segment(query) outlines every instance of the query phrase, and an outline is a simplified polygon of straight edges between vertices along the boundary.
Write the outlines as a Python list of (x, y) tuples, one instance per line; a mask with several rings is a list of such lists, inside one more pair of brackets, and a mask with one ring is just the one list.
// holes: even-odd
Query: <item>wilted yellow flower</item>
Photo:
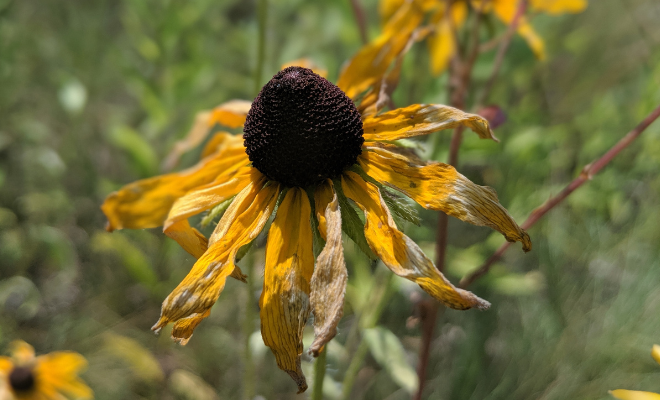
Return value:
[[(626, 390), (620, 389), (610, 391), (610, 394), (616, 398), (622, 400), (660, 400), (660, 394), (656, 393), (640, 391)], [(660, 345), (654, 345), (652, 349), (651, 354), (652, 358), (660, 365)]]
[[(243, 117), (245, 121), (243, 137), (219, 132), (204, 149), (201, 163), (188, 170), (136, 182), (110, 195), (101, 208), (109, 219), (108, 229), (164, 227), (164, 232), (198, 259), (191, 271), (163, 303), (160, 318), (153, 329), (158, 331), (172, 321), (172, 338), (185, 345), (200, 322), (209, 315), (229, 276), (245, 281), (246, 277), (235, 263), (238, 250), (255, 239), (277, 208), (267, 239), (264, 284), (260, 302), (261, 329), (264, 342), (275, 354), (278, 366), (290, 374), (302, 392), (308, 387), (301, 369), (303, 329), (311, 312), (314, 316), (315, 339), (309, 350), (315, 356), (334, 335), (342, 313), (347, 274), (343, 253), (342, 228), (366, 253), (372, 253), (396, 274), (414, 282), (440, 302), (455, 309), (487, 308), (490, 304), (467, 291), (454, 287), (435, 267), (416, 244), (396, 227), (392, 214), (398, 204), (390, 189), (409, 197), (428, 209), (439, 210), (473, 224), (488, 226), (501, 232), (510, 241), (521, 241), (526, 252), (532, 247), (529, 237), (500, 205), (494, 190), (474, 184), (449, 165), (423, 161), (398, 147), (395, 141), (464, 125), (485, 139), (495, 139), (486, 119), (443, 105), (414, 105), (381, 113), (387, 90), (380, 90), (391, 75), (378, 65), (381, 76), (369, 70), (368, 54), (360, 53), (350, 62), (336, 86), (309, 69), (294, 66), (283, 69), (266, 84)], [(209, 240), (189, 225), (187, 218), (231, 201)], [(382, 62), (393, 63), (404, 50), (405, 45), (394, 50)], [(314, 235), (326, 242), (316, 258), (313, 246)], [(362, 223), (353, 204), (364, 213), (366, 223)], [(361, 99), (358, 108), (347, 94)], [(208, 127), (210, 117), (201, 120)]]
[(2, 396), (2, 389), (0, 385), (0, 398), (4, 400), (8, 399), (21, 400), (61, 400), (64, 396), (74, 399), (89, 399), (93, 398), (92, 390), (79, 379), (77, 373), (86, 367), (87, 362), (80, 354), (72, 352), (55, 352), (36, 357), (32, 346), (22, 341), (15, 341), (10, 346), (11, 357), (0, 357), (0, 379), (4, 379), (6, 395)]
[[(429, 37), (430, 65), (432, 73), (436, 75), (444, 71), (456, 51), (456, 44), (452, 31), (461, 27), (466, 21), (469, 6), (467, 0), (458, 0), (449, 2), (444, 0), (380, 0), (380, 13), (385, 25), (400, 12), (401, 8), (413, 7), (421, 12), (430, 13), (430, 25), (434, 30)], [(520, 0), (470, 0), (470, 4), (474, 9), (493, 14), (504, 23), (508, 25), (514, 20)], [(533, 12), (555, 15), (582, 12), (587, 6), (587, 0), (530, 0), (529, 4)], [(522, 36), (539, 59), (545, 59), (545, 46), (542, 38), (538, 35), (524, 15), (518, 23), (517, 31)], [(406, 36), (405, 31), (400, 36)]]

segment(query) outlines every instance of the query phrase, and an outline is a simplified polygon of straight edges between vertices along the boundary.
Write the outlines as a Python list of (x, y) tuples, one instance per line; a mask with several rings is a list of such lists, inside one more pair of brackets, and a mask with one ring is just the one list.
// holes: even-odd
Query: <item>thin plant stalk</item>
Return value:
[(265, 52), (266, 30), (268, 10), (268, 0), (259, 0), (257, 14), (258, 12), (258, 27), (257, 50), (257, 58), (254, 75), (254, 91), (255, 95), (259, 93), (261, 86), (265, 60)]
[[(582, 169), (581, 173), (558, 194), (548, 200), (541, 206), (535, 209), (521, 226), (524, 229), (529, 229), (541, 218), (585, 183), (590, 180), (615, 157), (641, 135), (648, 126), (660, 117), (660, 105), (654, 110), (632, 130), (628, 133), (602, 156), (598, 159), (587, 165)], [(499, 260), (511, 244), (507, 242), (500, 247), (483, 265), (471, 274), (461, 280), (460, 287), (467, 287), (489, 271), (492, 265)]]
[(311, 400), (323, 400), (323, 383), (325, 375), (326, 369), (326, 362), (327, 346), (324, 346), (315, 361), (314, 368), (314, 379), (313, 388), (311, 396)]
[[(457, 52), (453, 61), (449, 79), (451, 94), (451, 105), (460, 109), (464, 109), (466, 104), (466, 98), (470, 88), (472, 71), (479, 54), (479, 27), (482, 20), (482, 12), (486, 2), (483, 2), (477, 13), (468, 41), (472, 44), (470, 48), (466, 50), (466, 58)], [(419, 385), (417, 392), (413, 396), (413, 400), (421, 400), (425, 384), (429, 359), (429, 352), (434, 335), (440, 305), (434, 301), (420, 303), (422, 334), (422, 342), (420, 348), (419, 364), (417, 370)], [(491, 75), (487, 85), (476, 104), (481, 104), (487, 97), (498, 74), (501, 64), (516, 30), (526, 9), (527, 0), (520, 0), (516, 14), (507, 30), (507, 34), (501, 43)], [(436, 244), (436, 267), (442, 272), (445, 266), (447, 248), (448, 228), (448, 216), (441, 212), (438, 217)], [(457, 167), (460, 148), (464, 129), (460, 127), (454, 130), (451, 138), (448, 163), (453, 166)], [(453, 37), (458, 38), (457, 34), (453, 32)]]
[(245, 307), (243, 315), (243, 335), (245, 340), (244, 345), (243, 363), (244, 367), (243, 376), (243, 399), (248, 400), (254, 399), (255, 393), (255, 368), (250, 345), (250, 338), (254, 330), (255, 307), (256, 307), (254, 296), (254, 256), (250, 251), (245, 257), (247, 268), (248, 277), (246, 285), (246, 296)]

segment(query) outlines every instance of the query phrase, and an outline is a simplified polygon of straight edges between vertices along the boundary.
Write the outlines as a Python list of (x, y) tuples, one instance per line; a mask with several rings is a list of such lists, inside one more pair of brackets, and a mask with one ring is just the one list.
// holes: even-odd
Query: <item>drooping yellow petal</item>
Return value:
[[(517, 31), (526, 41), (538, 59), (543, 60), (546, 58), (545, 49), (545, 45), (542, 38), (538, 35), (531, 25), (524, 16), (521, 16), (518, 25)], [(511, 24), (518, 10), (518, 1), (508, 0), (493, 1), (493, 12), (501, 21), (508, 25)]]
[(0, 374), (5, 374), (5, 375), (13, 369), (14, 365), (12, 361), (9, 357), (0, 356)]
[(315, 73), (323, 78), (327, 78), (328, 73), (326, 69), (322, 67), (314, 61), (310, 59), (306, 58), (301, 58), (296, 60), (295, 60), (282, 64), (280, 68), (281, 70), (292, 66), (296, 66), (311, 69)]
[[(264, 180), (261, 176), (242, 190), (236, 197), (222, 218), (218, 226), (226, 227), (223, 235), (210, 243), (209, 248), (197, 261), (190, 272), (184, 279), (163, 302), (160, 318), (152, 329), (157, 332), (171, 321), (177, 323), (172, 333), (173, 339), (183, 344), (191, 337), (192, 331), (206, 315), (219, 296), (224, 287), (226, 279), (235, 269), (235, 256), (240, 248), (254, 240), (263, 228), (271, 214), (275, 205), (279, 191), (279, 184), (264, 185)], [(189, 320), (178, 322), (192, 316)]]
[(390, 213), (377, 187), (373, 184), (365, 181), (355, 173), (348, 171), (342, 175), (342, 187), (346, 196), (355, 201), (365, 214), (366, 222), (364, 230), (366, 238), (372, 250), (383, 262), (386, 266), (396, 274), (417, 283), (420, 287), (436, 299), (449, 307), (456, 309), (467, 309), (475, 307), (479, 309), (485, 309), (489, 307), (489, 303), (470, 292), (453, 286), (437, 269), (431, 260), (427, 258), (417, 244), (397, 229)]
[(654, 344), (652, 348), (652, 350), (651, 354), (654, 360), (659, 364), (660, 364), (660, 345)]
[(345, 92), (348, 97), (354, 98), (379, 81), (383, 77), (398, 54), (405, 50), (411, 36), (422, 22), (423, 12), (415, 2), (407, 2), (401, 6), (383, 28), (383, 32), (374, 40), (365, 46), (350, 60), (338, 79), (337, 86)]
[(216, 107), (212, 110), (208, 125), (209, 128), (216, 124), (226, 126), (230, 128), (237, 128), (244, 125), (248, 113), (251, 107), (251, 102), (244, 100), (231, 100)]
[(187, 219), (184, 219), (171, 224), (163, 231), (166, 235), (176, 241), (183, 249), (196, 258), (201, 257), (208, 247), (208, 241), (204, 235), (196, 229), (190, 226)]
[(531, 241), (528, 234), (520, 228), (506, 210), (499, 203), (496, 193), (491, 188), (476, 185), (455, 170), (451, 165), (440, 163), (431, 163), (420, 165), (414, 160), (387, 150), (383, 148), (367, 147), (358, 158), (358, 163), (368, 175), (383, 184), (402, 192), (425, 208), (440, 211), (475, 225), (490, 227), (502, 233), (509, 242), (518, 241), (522, 243), (524, 252), (531, 250)]
[(297, 384), (300, 393), (307, 389), (307, 384), (301, 368), (302, 341), (304, 328), (310, 312), (310, 281), (314, 267), (311, 224), (310, 220), (311, 209), (307, 195), (301, 188), (290, 188), (279, 207), (275, 218), (269, 231), (266, 250), (264, 285), (260, 301), (261, 331), (264, 342), (274, 353), (279, 368), (287, 372)]
[[(337, 196), (334, 192), (331, 181), (327, 181), (317, 188), (314, 195), (317, 214), (322, 210), (326, 221), (326, 243), (317, 260), (311, 280), (311, 290), (310, 299), (314, 320), (315, 339), (309, 349), (310, 353), (316, 357), (323, 348), (337, 333), (337, 326), (343, 314), (344, 298), (348, 276), (343, 251), (341, 214)], [(327, 194), (328, 190), (333, 194), (328, 202)]]
[(467, 14), (467, 5), (463, 2), (454, 2), (451, 6), (451, 15), (448, 17), (452, 19), (451, 22), (446, 15), (446, 3), (442, 5), (431, 18), (436, 28), (434, 33), (429, 39), (428, 44), (430, 55), (431, 72), (437, 76), (446, 69), (451, 59), (456, 52), (455, 40), (453, 39), (452, 25), (458, 28), (464, 24)]
[(460, 125), (468, 127), (484, 139), (492, 139), (497, 141), (486, 119), (476, 114), (470, 114), (449, 106), (432, 104), (430, 105), (417, 104), (394, 110), (375, 116), (365, 118), (363, 122), (364, 135), (365, 141), (390, 141), (428, 134), (436, 131), (455, 128)]
[(537, 12), (544, 12), (548, 14), (557, 15), (565, 13), (579, 13), (585, 10), (587, 6), (587, 0), (532, 0), (531, 3), (533, 10)]
[(209, 140), (204, 147), (200, 155), (200, 159), (205, 158), (219, 151), (223, 150), (224, 147), (227, 146), (228, 142), (231, 142), (231, 147), (235, 150), (239, 150), (243, 144), (243, 139), (242, 135), (235, 135), (225, 131), (221, 131), (214, 134)]
[(153, 228), (163, 224), (174, 202), (191, 190), (214, 181), (221, 174), (227, 170), (235, 167), (237, 163), (246, 162), (248, 158), (244, 151), (242, 140), (237, 141), (230, 137), (225, 137), (225, 142), (213, 155), (204, 159), (193, 167), (183, 171), (159, 176), (134, 182), (113, 193), (108, 196), (101, 207), (108, 220), (106, 229), (110, 231), (123, 228), (136, 229)]
[(195, 313), (185, 318), (180, 319), (175, 322), (173, 326), (171, 336), (177, 340), (179, 344), (186, 345), (190, 339), (193, 333), (195, 328), (201, 323), (203, 319), (207, 318), (210, 314), (210, 309), (202, 313)]
[(613, 390), (609, 392), (612, 396), (618, 399), (623, 400), (660, 400), (660, 394), (649, 392), (628, 390), (620, 389), (616, 389), (618, 390)]
[[(37, 377), (39, 387), (36, 389), (48, 398), (48, 394), (62, 393), (74, 398), (83, 399), (89, 399), (93, 398), (93, 391), (77, 377), (78, 373), (87, 367), (87, 361), (80, 354), (72, 352), (55, 352), (45, 355), (39, 356), (34, 368), (34, 372)], [(51, 398), (61, 398), (54, 396)]]
[(191, 191), (177, 200), (172, 206), (167, 219), (164, 223), (164, 231), (167, 233), (171, 225), (175, 223), (212, 208), (224, 201), (231, 198), (246, 187), (249, 183), (259, 179), (263, 176), (257, 169), (250, 167), (243, 167), (232, 176), (226, 176), (232, 174), (222, 174), (226, 179), (217, 179), (213, 183), (202, 186)]

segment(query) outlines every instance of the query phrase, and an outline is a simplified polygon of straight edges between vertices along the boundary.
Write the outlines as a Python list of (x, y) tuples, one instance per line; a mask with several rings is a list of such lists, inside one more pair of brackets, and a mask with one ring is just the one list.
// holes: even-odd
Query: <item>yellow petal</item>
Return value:
[(431, 105), (418, 104), (394, 110), (375, 116), (365, 118), (363, 122), (364, 137), (366, 141), (390, 141), (428, 134), (436, 131), (455, 128), (460, 125), (468, 127), (484, 139), (492, 139), (497, 141), (486, 119), (476, 114), (470, 114), (449, 106), (432, 104)]
[(532, 0), (531, 3), (533, 10), (537, 12), (543, 12), (554, 15), (566, 13), (579, 13), (585, 10), (587, 6), (587, 0)]
[(355, 98), (360, 94), (379, 81), (387, 71), (394, 60), (408, 45), (409, 40), (422, 21), (423, 13), (419, 6), (412, 2), (408, 2), (401, 6), (398, 10), (386, 24), (381, 35), (365, 46), (350, 60), (338, 79), (337, 85), (351, 98)]
[[(545, 53), (545, 46), (543, 41), (523, 15), (519, 20), (519, 24), (517, 30), (520, 35), (525, 39), (537, 58), (544, 60), (546, 56)], [(507, 25), (511, 24), (517, 12), (518, 6), (518, 1), (508, 1), (497, 1), (493, 2), (493, 11), (498, 18)]]
[(322, 67), (314, 61), (310, 59), (306, 58), (301, 58), (296, 60), (294, 60), (283, 64), (279, 69), (284, 69), (288, 67), (295, 66), (311, 69), (315, 73), (323, 78), (327, 78), (328, 73), (326, 69)]
[(14, 366), (12, 359), (8, 357), (0, 356), (0, 374), (6, 374), (12, 370)]
[(495, 191), (487, 187), (476, 185), (459, 173), (450, 165), (440, 163), (416, 164), (414, 160), (382, 148), (368, 147), (358, 158), (359, 164), (368, 175), (383, 184), (400, 191), (427, 209), (437, 210), (475, 225), (490, 227), (502, 233), (508, 241), (521, 241), (524, 251), (531, 251), (531, 241), (528, 234), (520, 228), (506, 210), (499, 203)]
[(182, 319), (195, 315), (199, 318), (181, 322), (173, 332), (173, 338), (185, 344), (192, 334), (192, 329), (185, 329), (186, 326), (196, 327), (216, 301), (224, 287), (227, 277), (235, 270), (235, 256), (240, 248), (254, 240), (266, 223), (275, 206), (279, 190), (278, 184), (263, 187), (263, 177), (251, 183), (238, 194), (222, 218), (218, 226), (226, 227), (224, 234), (209, 245), (208, 249), (197, 261), (190, 272), (166, 299), (163, 303), (159, 320), (152, 329), (157, 332), (170, 322), (177, 322)]
[(210, 128), (216, 124), (222, 125), (231, 128), (236, 128), (244, 125), (246, 117), (251, 107), (251, 102), (244, 100), (232, 100), (218, 106), (212, 110), (210, 118), (208, 122), (208, 128)]
[(317, 219), (319, 223), (318, 229), (323, 239), (327, 241), (327, 230), (326, 209), (336, 195), (335, 195), (331, 181), (327, 181), (317, 186), (314, 196), (315, 202), (315, 208)]
[(177, 321), (175, 323), (172, 330), (171, 337), (181, 345), (186, 345), (190, 339), (192, 335), (194, 330), (202, 321), (204, 319), (210, 315), (210, 309), (202, 313), (195, 313), (185, 318), (180, 319)]
[[(315, 338), (308, 351), (316, 357), (323, 348), (337, 333), (337, 326), (343, 314), (344, 297), (346, 289), (348, 275), (343, 252), (341, 214), (337, 196), (333, 190), (331, 180), (318, 186), (314, 197), (317, 210), (324, 210), (327, 231), (326, 243), (317, 260), (311, 280), (311, 288), (310, 301), (314, 318)], [(328, 188), (332, 194), (331, 201), (326, 201)]]
[(34, 348), (29, 344), (21, 340), (15, 340), (9, 344), (9, 351), (14, 362), (16, 364), (20, 366), (25, 365), (32, 363), (35, 359), (35, 355)]
[(310, 281), (314, 267), (311, 224), (310, 220), (311, 209), (307, 195), (301, 188), (290, 188), (279, 207), (275, 218), (269, 231), (266, 248), (264, 285), (260, 301), (261, 331), (264, 342), (274, 353), (279, 368), (287, 372), (297, 384), (300, 393), (307, 389), (307, 384), (301, 368), (302, 341), (304, 328), (310, 312)]
[(200, 155), (200, 159), (202, 159), (222, 150), (226, 146), (231, 146), (235, 150), (240, 149), (243, 144), (243, 139), (242, 135), (235, 135), (225, 131), (221, 131), (214, 134), (209, 140), (202, 151)]
[(417, 283), (420, 287), (436, 299), (449, 307), (456, 309), (468, 309), (474, 307), (481, 309), (487, 309), (491, 304), (472, 293), (455, 287), (437, 270), (432, 261), (427, 258), (417, 244), (397, 229), (390, 213), (376, 186), (363, 180), (360, 176), (347, 170), (342, 177), (342, 187), (346, 196), (353, 200), (364, 211), (366, 222), (364, 230), (366, 238), (372, 250), (383, 262), (386, 266), (396, 274)]
[(660, 364), (660, 345), (654, 344), (656, 345), (653, 345), (651, 354), (654, 360), (659, 364)]
[(163, 163), (163, 169), (167, 171), (172, 170), (178, 163), (181, 156), (194, 148), (203, 142), (210, 130), (209, 127), (209, 121), (211, 117), (211, 111), (204, 111), (197, 113), (195, 120), (191, 129), (183, 139), (176, 142), (171, 151), (166, 157)]
[(242, 100), (232, 100), (218, 106), (212, 111), (204, 111), (197, 113), (193, 126), (184, 138), (176, 143), (163, 162), (163, 167), (166, 171), (174, 168), (183, 154), (191, 150), (201, 144), (210, 132), (212, 127), (216, 124), (223, 125), (233, 129), (243, 125), (247, 114), (251, 106), (250, 102)]
[(153, 228), (163, 224), (174, 202), (191, 190), (214, 181), (220, 174), (235, 167), (237, 163), (249, 162), (242, 145), (234, 140), (228, 139), (215, 154), (202, 160), (195, 166), (181, 172), (163, 175), (134, 182), (109, 195), (104, 202), (101, 208), (108, 219), (107, 230), (124, 229), (122, 228), (136, 229)]
[(650, 392), (636, 391), (620, 389), (616, 390), (613, 390), (609, 392), (612, 396), (618, 399), (623, 400), (660, 400), (660, 394)]
[(191, 191), (177, 200), (172, 206), (167, 219), (164, 224), (164, 231), (167, 233), (171, 225), (175, 223), (212, 208), (224, 201), (234, 196), (243, 189), (251, 182), (259, 179), (263, 176), (257, 169), (250, 167), (243, 167), (232, 176), (226, 176), (232, 174), (225, 174), (213, 183), (202, 186)]
[(55, 352), (38, 357), (35, 366), (35, 375), (38, 376), (38, 381), (40, 386), (39, 391), (44, 394), (49, 393), (63, 393), (71, 397), (83, 399), (89, 399), (93, 398), (93, 391), (78, 378), (78, 373), (87, 367), (87, 361), (80, 354), (72, 352)]
[(196, 258), (201, 257), (208, 247), (208, 241), (204, 235), (196, 229), (191, 227), (187, 219), (184, 219), (177, 222), (170, 224), (168, 228), (164, 230), (165, 234), (176, 241), (183, 249)]
[(431, 18), (436, 24), (435, 33), (430, 37), (428, 42), (430, 57), (431, 70), (434, 75), (438, 75), (445, 70), (456, 51), (455, 42), (452, 31), (452, 24), (457, 27), (462, 26), (467, 16), (467, 5), (462, 2), (452, 3), (451, 10), (451, 17), (453, 22), (448, 21), (444, 14), (446, 6), (444, 6)]

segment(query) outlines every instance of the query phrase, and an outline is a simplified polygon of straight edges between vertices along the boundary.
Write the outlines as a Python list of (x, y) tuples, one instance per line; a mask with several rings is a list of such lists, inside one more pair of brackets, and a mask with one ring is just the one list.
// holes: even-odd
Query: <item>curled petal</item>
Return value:
[(239, 148), (233, 139), (227, 137), (225, 141), (212, 156), (205, 158), (193, 167), (183, 171), (154, 177), (134, 182), (109, 195), (100, 207), (108, 219), (107, 231), (126, 228), (131, 229), (140, 229), (157, 227), (162, 225), (175, 201), (191, 190), (214, 181), (222, 173), (235, 167), (238, 159), (248, 160), (241, 143)]
[(308, 58), (302, 58), (295, 60), (282, 64), (280, 68), (282, 70), (292, 66), (296, 66), (311, 69), (315, 73), (323, 78), (327, 78), (328, 73), (326, 69), (322, 67), (314, 61)]
[(201, 257), (208, 247), (208, 241), (204, 235), (196, 229), (190, 226), (187, 219), (184, 219), (171, 224), (163, 231), (167, 236), (175, 240), (183, 249), (196, 258)]
[(411, 36), (423, 20), (423, 12), (415, 2), (407, 2), (401, 6), (383, 28), (383, 32), (374, 40), (365, 46), (350, 60), (338, 79), (337, 84), (350, 98), (355, 98), (381, 79), (397, 56), (406, 49)]
[(210, 309), (202, 313), (195, 313), (185, 318), (180, 319), (175, 322), (172, 331), (171, 335), (172, 339), (176, 341), (182, 345), (186, 345), (190, 339), (192, 335), (194, 330), (202, 321), (204, 319), (210, 315)]
[[(317, 213), (324, 209), (326, 233), (326, 243), (324, 248), (318, 256), (315, 268), (311, 280), (311, 292), (310, 299), (314, 320), (315, 338), (308, 351), (316, 357), (323, 348), (337, 333), (337, 326), (343, 314), (344, 297), (346, 289), (348, 275), (343, 252), (341, 220), (341, 214), (337, 196), (333, 191), (331, 180), (319, 186), (314, 194)], [(332, 195), (331, 199), (327, 202), (327, 195), (328, 189)]]
[(264, 342), (274, 353), (279, 368), (288, 373), (298, 385), (299, 394), (307, 389), (307, 384), (301, 368), (301, 356), (303, 349), (303, 331), (310, 312), (310, 281), (314, 267), (314, 259), (312, 245), (312, 235), (310, 219), (311, 209), (307, 195), (304, 190), (294, 187), (289, 190), (280, 205), (275, 218), (269, 231), (266, 250), (264, 285), (260, 301), (261, 331)]
[(208, 249), (198, 260), (185, 278), (163, 302), (160, 318), (152, 329), (157, 332), (171, 321), (177, 323), (182, 319), (196, 315), (190, 320), (176, 325), (172, 333), (175, 340), (185, 344), (192, 334), (192, 330), (205, 316), (217, 299), (224, 287), (226, 279), (236, 268), (235, 263), (235, 255), (241, 247), (251, 242), (260, 233), (274, 209), (279, 191), (279, 184), (263, 187), (263, 181), (260, 177), (257, 181), (251, 183), (238, 194), (221, 220), (221, 224), (226, 227), (223, 235), (210, 244)]
[(209, 128), (216, 124), (222, 125), (231, 128), (237, 128), (244, 125), (246, 117), (251, 107), (251, 102), (244, 100), (231, 100), (216, 107), (212, 110), (208, 125)]
[(488, 302), (467, 291), (455, 287), (438, 271), (431, 260), (427, 258), (417, 244), (397, 229), (390, 213), (375, 184), (365, 182), (358, 174), (348, 171), (342, 175), (342, 187), (346, 196), (353, 200), (364, 212), (366, 220), (364, 231), (370, 247), (386, 266), (396, 274), (417, 283), (420, 287), (436, 299), (449, 307), (456, 309), (467, 309), (471, 308), (486, 309), (490, 306)]
[(500, 205), (495, 191), (487, 187), (476, 185), (455, 170), (451, 165), (440, 163), (417, 164), (412, 160), (402, 155), (391, 152), (382, 148), (368, 147), (357, 160), (367, 174), (376, 180), (403, 193), (428, 209), (441, 211), (471, 224), (490, 227), (501, 232), (509, 242), (520, 241), (525, 252), (531, 250), (531, 241), (528, 234), (516, 224), (505, 208)]
[(250, 108), (250, 102), (239, 100), (232, 100), (217, 107), (212, 111), (204, 111), (197, 113), (193, 126), (184, 138), (176, 143), (171, 151), (164, 160), (163, 165), (164, 170), (171, 170), (176, 166), (181, 156), (199, 145), (203, 142), (215, 124), (223, 125), (231, 128), (235, 128), (243, 125), (247, 114)]
[(331, 181), (327, 181), (318, 186), (315, 191), (314, 195), (316, 216), (319, 223), (318, 230), (323, 239), (327, 241), (327, 228), (326, 209), (336, 195), (333, 189), (333, 185)]
[(430, 104), (432, 105), (417, 104), (383, 113), (377, 116), (367, 117), (363, 122), (364, 137), (366, 141), (390, 141), (428, 134), (436, 131), (455, 128), (460, 125), (468, 127), (484, 139), (492, 139), (497, 141), (486, 119), (476, 114), (470, 114), (449, 106)]
[(651, 354), (654, 360), (659, 364), (660, 364), (660, 345), (654, 344), (656, 345), (653, 345)]
[(623, 400), (660, 400), (660, 394), (649, 392), (628, 390), (620, 389), (616, 389), (618, 390), (613, 390), (609, 392), (612, 396), (618, 399)]

